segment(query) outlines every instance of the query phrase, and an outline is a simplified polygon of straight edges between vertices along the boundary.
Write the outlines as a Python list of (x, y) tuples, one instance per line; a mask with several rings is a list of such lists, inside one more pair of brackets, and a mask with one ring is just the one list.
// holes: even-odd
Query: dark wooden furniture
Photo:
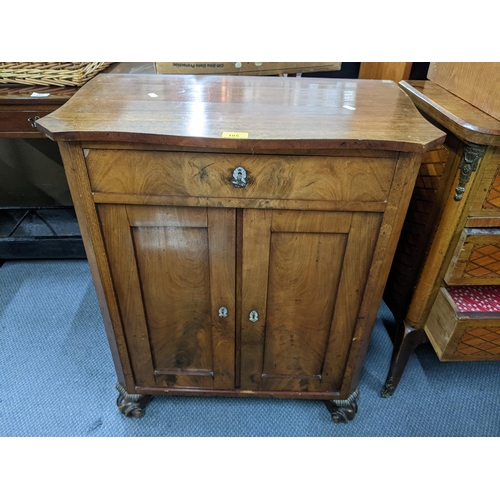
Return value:
[(119, 378), (119, 409), (127, 415), (140, 416), (150, 395), (254, 396), (327, 400), (334, 421), (348, 421), (356, 413), (357, 385), (386, 279), (423, 152), (443, 142), (445, 135), (423, 119), (397, 84), (372, 81), (225, 76), (141, 76), (99, 75), (78, 92), (67, 105), (37, 122), (38, 129), (59, 142)]
[(40, 138), (44, 137), (35, 127), (35, 120), (44, 116), (54, 111), (67, 102), (71, 96), (75, 95), (76, 89), (63, 87), (32, 85), (34, 86), (18, 85), (0, 85), (0, 138)]
[[(16, 139), (16, 141), (5, 141), (0, 150), (0, 261), (14, 259), (40, 259), (85, 258), (85, 252), (75, 213), (69, 194), (58, 149), (53, 147), (44, 135), (35, 129), (35, 120), (54, 111), (67, 102), (78, 90), (74, 87), (35, 85), (12, 85), (0, 84), (0, 139)], [(131, 73), (154, 74), (154, 63), (113, 63), (103, 71), (112, 73)], [(15, 148), (12, 158), (16, 158), (16, 165), (9, 164), (7, 159), (10, 143), (24, 141), (23, 145)], [(17, 161), (18, 153), (30, 151), (29, 161), (23, 153)], [(46, 191), (57, 193), (57, 198), (50, 196)], [(55, 164), (60, 164), (61, 175), (56, 172), (57, 168)], [(50, 169), (51, 163), (56, 168)]]
[[(472, 285), (500, 285), (500, 121), (482, 111), (431, 81), (404, 81), (399, 84), (411, 98), (420, 111), (448, 135), (445, 144), (425, 153), (384, 295), (384, 299), (396, 318), (397, 324), (394, 349), (389, 373), (381, 396), (388, 397), (394, 393), (409, 358), (416, 346), (429, 339), (441, 361), (500, 360), (500, 317), (499, 312), (461, 311), (453, 301), (448, 288)], [(461, 289), (459, 293), (474, 295), (474, 289)]]
[[(4, 165), (0, 177), (4, 181), (0, 188), (0, 260), (15, 259), (66, 258), (85, 258), (84, 248), (73, 207), (51, 199), (38, 190), (38, 186), (33, 186), (33, 191), (38, 194), (32, 199), (26, 191), (26, 185), (31, 186), (28, 180), (23, 183), (5, 182), (8, 168)], [(35, 129), (35, 120), (50, 113), (66, 103), (77, 89), (51, 86), (0, 85), (0, 139), (35, 139), (46, 140), (44, 135)], [(45, 148), (41, 147), (41, 151), (50, 154)], [(56, 149), (55, 156), (59, 155)], [(51, 182), (46, 180), (39, 182)]]

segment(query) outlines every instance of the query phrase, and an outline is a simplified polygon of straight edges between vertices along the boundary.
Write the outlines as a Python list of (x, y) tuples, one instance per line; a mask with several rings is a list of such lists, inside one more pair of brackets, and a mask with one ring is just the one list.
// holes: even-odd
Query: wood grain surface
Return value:
[(140, 380), (147, 380), (147, 385), (154, 385), (154, 368), (147, 325), (142, 297), (137, 265), (135, 261), (134, 249), (125, 206), (106, 205), (97, 207), (107, 254), (114, 256), (108, 261), (113, 276), (114, 292), (118, 300), (121, 318), (126, 339), (128, 350), (134, 353), (131, 359), (135, 383), (142, 386)]
[(429, 80), (436, 83), (442, 87), (497, 119), (500, 120), (500, 62), (431, 62), (429, 68), (427, 76)]
[[(272, 210), (244, 210), (242, 224), (242, 260), (241, 283), (242, 290), (241, 309), (241, 390), (259, 390), (262, 380), (262, 366), (263, 360), (268, 288), (267, 284), (269, 275)], [(249, 320), (250, 311), (256, 311), (259, 316), (258, 321), (253, 322)]]
[(361, 62), (358, 78), (363, 79), (368, 79), (391, 80), (397, 83), (398, 82), (409, 78), (412, 66), (412, 63), (404, 62)]
[[(235, 210), (219, 209), (101, 205), (99, 211), (106, 246), (111, 265), (128, 347), (134, 351), (133, 361), (135, 380), (138, 385), (153, 385), (172, 387), (201, 387), (207, 389), (230, 389), (234, 387), (234, 356)], [(218, 310), (222, 305), (228, 309), (229, 318), (219, 318)], [(146, 372), (150, 380), (143, 384)]]
[[(84, 86), (67, 105), (44, 120), (40, 130), (51, 130), (52, 137), (65, 142), (81, 138), (88, 142), (63, 147), (76, 157), (67, 156), (67, 169), (72, 177), (72, 194), (92, 232), (86, 236), (93, 273), (105, 279), (105, 302), (112, 317), (129, 393), (222, 395), (346, 399), (356, 389), (381, 297), (423, 151), (444, 142), (444, 134), (423, 120), (407, 95), (393, 83), (345, 80), (208, 77), (185, 77), (101, 75)], [(233, 171), (240, 165), (247, 171), (246, 187), (234, 186)], [(248, 139), (222, 139), (222, 132), (248, 132)]]
[[(193, 153), (173, 153), (129, 151), (89, 150), (86, 159), (93, 192), (98, 193), (108, 193), (146, 195), (163, 195), (189, 197), (236, 198), (243, 199), (252, 198), (301, 200), (340, 200), (385, 201), (391, 185), (396, 159), (388, 158), (343, 158), (288, 156), (207, 154)], [(233, 173), (238, 166), (246, 170), (246, 187), (235, 187)]]
[[(372, 254), (382, 218), (382, 214), (364, 214), (317, 212), (244, 210), (243, 215), (243, 286), (242, 325), (242, 389), (272, 391), (338, 391), (342, 383), (352, 336), (358, 320), (358, 309), (362, 301)], [(253, 308), (259, 312), (259, 320), (253, 323), (248, 320), (248, 314)]]
[[(353, 345), (360, 344), (360, 337), (355, 338), (355, 332), (360, 326), (359, 310), (363, 301), (375, 301), (378, 297), (366, 296), (365, 292), (370, 268), (372, 264), (373, 254), (378, 238), (383, 214), (368, 214), (354, 213), (342, 264), (342, 270), (338, 286), (337, 298), (330, 328), (330, 333), (324, 359), (321, 386), (321, 390), (340, 390), (344, 382), (348, 358)], [(352, 364), (351, 369), (355, 369), (356, 359)], [(367, 334), (368, 329), (362, 333)]]
[(387, 201), (325, 200), (307, 200), (269, 199), (257, 198), (253, 199), (234, 197), (229, 198), (201, 197), (190, 197), (163, 195), (148, 195), (101, 193), (92, 193), (92, 199), (99, 204), (123, 204), (151, 206), (207, 207), (217, 208), (215, 207), (238, 208), (307, 210), (324, 211), (350, 211), (373, 212), (383, 212), (387, 206)]
[[(306, 148), (335, 148), (382, 149), (402, 151), (424, 151), (441, 143), (444, 135), (422, 118), (406, 94), (393, 83), (378, 81), (341, 79), (253, 77), (202, 75), (135, 75), (101, 74), (89, 82), (63, 107), (37, 122), (37, 128), (55, 140), (102, 140), (167, 144), (202, 147), (271, 149), (292, 147), (297, 151)], [(246, 139), (223, 138), (224, 132), (249, 134)]]
[[(396, 167), (396, 171), (386, 210), (383, 217), (376, 242), (365, 232), (366, 238), (374, 244), (371, 262), (369, 269), (365, 292), (359, 308), (358, 319), (353, 335), (341, 390), (341, 394), (350, 394), (358, 385), (364, 361), (369, 345), (370, 335), (377, 316), (378, 308), (373, 304), (379, 304), (381, 300), (406, 213), (421, 161), (421, 156), (413, 154), (401, 154)], [(376, 224), (375, 219), (377, 214), (373, 214), (371, 225)], [(365, 245), (371, 244), (365, 241)]]
[[(270, 273), (269, 280), (265, 345), (265, 353), (263, 363), (263, 388), (267, 390), (288, 388), (293, 390), (296, 384), (298, 390), (318, 390), (330, 329), (347, 238), (346, 234), (327, 234), (311, 232), (273, 232), (271, 238)], [(289, 382), (283, 388), (284, 382)]]
[(431, 81), (409, 81), (403, 81), (398, 84), (405, 90), (419, 109), (443, 126), (462, 140), (484, 145), (500, 145), (500, 121), (477, 108), (468, 102), (458, 97)]
[(79, 143), (60, 143), (59, 146), (64, 165), (67, 180), (71, 191), (75, 209), (85, 248), (87, 257), (101, 312), (118, 380), (129, 392), (133, 392), (135, 388), (135, 382), (116, 296), (114, 289), (113, 280), (100, 225), (96, 207), (92, 199), (90, 183), (85, 163), (83, 151)]

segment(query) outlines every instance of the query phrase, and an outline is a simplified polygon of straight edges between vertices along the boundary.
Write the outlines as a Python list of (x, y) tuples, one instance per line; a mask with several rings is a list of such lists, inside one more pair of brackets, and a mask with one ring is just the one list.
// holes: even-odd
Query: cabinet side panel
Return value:
[(382, 220), (378, 237), (374, 248), (372, 261), (364, 294), (359, 311), (345, 372), (341, 390), (342, 397), (347, 397), (358, 385), (365, 356), (369, 346), (371, 333), (375, 322), (386, 282), (410, 199), (415, 180), (421, 161), (421, 154), (402, 154), (398, 161), (392, 189), (388, 201), (387, 209)]
[(95, 205), (93, 200), (83, 152), (79, 143), (70, 143), (60, 142), (59, 146), (79, 225), (82, 235), (88, 261), (97, 295), (118, 380), (131, 394), (134, 390), (133, 375), (113, 286), (105, 249)]

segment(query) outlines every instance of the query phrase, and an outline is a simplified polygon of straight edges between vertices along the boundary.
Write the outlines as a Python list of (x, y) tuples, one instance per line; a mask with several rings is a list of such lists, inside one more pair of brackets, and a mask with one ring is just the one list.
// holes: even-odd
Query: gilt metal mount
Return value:
[(479, 162), (484, 155), (487, 146), (465, 142), (465, 146), (460, 165), (460, 172), (459, 183), (456, 189), (454, 200), (461, 202), (465, 188), (471, 177), (472, 173), (476, 171)]

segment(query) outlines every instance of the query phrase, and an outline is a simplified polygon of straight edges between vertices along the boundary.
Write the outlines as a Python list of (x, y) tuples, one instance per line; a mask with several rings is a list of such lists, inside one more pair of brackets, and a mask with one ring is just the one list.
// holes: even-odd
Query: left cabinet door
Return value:
[(233, 389), (235, 356), (235, 280), (236, 222), (234, 209), (117, 205), (98, 205), (98, 212), (117, 299), (125, 333), (136, 385), (142, 387), (192, 388), (208, 389)]

